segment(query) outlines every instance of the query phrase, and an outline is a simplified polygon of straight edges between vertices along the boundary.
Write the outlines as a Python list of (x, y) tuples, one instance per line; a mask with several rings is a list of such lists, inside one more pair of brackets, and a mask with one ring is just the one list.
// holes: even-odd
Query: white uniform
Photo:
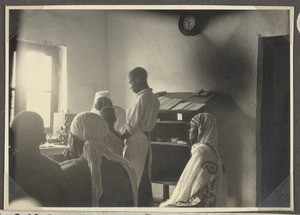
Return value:
[[(149, 167), (151, 167), (151, 146), (147, 136), (144, 132), (150, 132), (154, 127), (156, 123), (157, 116), (159, 108), (159, 101), (156, 95), (153, 93), (151, 88), (146, 88), (138, 93), (134, 103), (132, 107), (128, 110), (126, 118), (126, 128), (130, 135), (126, 142), (127, 146), (125, 153), (125, 158), (131, 162), (134, 166), (136, 170), (137, 176), (137, 182), (138, 186), (139, 186), (144, 167), (146, 160), (147, 154), (149, 151)], [(148, 169), (151, 171), (151, 168)]]

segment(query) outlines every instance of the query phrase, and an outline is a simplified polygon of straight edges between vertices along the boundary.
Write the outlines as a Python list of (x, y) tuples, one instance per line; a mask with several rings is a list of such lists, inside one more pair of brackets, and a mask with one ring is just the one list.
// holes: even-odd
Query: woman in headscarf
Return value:
[(69, 143), (72, 153), (76, 158), (71, 160), (65, 161), (61, 165), (65, 178), (68, 184), (67, 199), (68, 203), (67, 206), (71, 206), (116, 207), (137, 206), (137, 188), (135, 172), (134, 168), (128, 161), (112, 152), (104, 143), (104, 139), (108, 132), (108, 126), (103, 118), (96, 114), (89, 112), (84, 112), (77, 115), (72, 122), (70, 129)]
[(216, 121), (213, 115), (206, 113), (200, 113), (192, 118), (190, 125), (191, 126), (189, 136), (192, 146), (191, 153), (192, 155), (183, 172), (170, 199), (160, 205), (160, 207), (222, 207), (226, 206), (227, 186), (225, 173), (221, 159), (217, 149), (218, 142)]

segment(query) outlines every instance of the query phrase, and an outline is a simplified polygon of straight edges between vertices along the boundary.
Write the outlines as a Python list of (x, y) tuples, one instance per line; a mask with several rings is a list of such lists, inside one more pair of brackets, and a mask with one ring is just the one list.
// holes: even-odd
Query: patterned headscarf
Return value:
[[(216, 120), (214, 116), (208, 113), (202, 113), (195, 115), (191, 120), (191, 124), (192, 124), (198, 127), (199, 136), (198, 139), (199, 143), (203, 143), (212, 146), (217, 147), (218, 143), (217, 126)], [(201, 135), (200, 134), (199, 130), (202, 130)]]
[(70, 132), (78, 138), (83, 141), (84, 141), (83, 156), (88, 162), (89, 167), (91, 172), (92, 192), (92, 206), (99, 206), (99, 201), (101, 197), (103, 192), (101, 176), (101, 171), (102, 157), (104, 156), (113, 161), (120, 163), (124, 167), (128, 174), (131, 182), (132, 191), (134, 200), (136, 205), (137, 197), (137, 189), (135, 173), (132, 165), (128, 161), (117, 155), (113, 153), (110, 149), (105, 146), (104, 139), (109, 131), (108, 125), (102, 117), (94, 113), (88, 112), (84, 112), (77, 115), (73, 120), (70, 128)]

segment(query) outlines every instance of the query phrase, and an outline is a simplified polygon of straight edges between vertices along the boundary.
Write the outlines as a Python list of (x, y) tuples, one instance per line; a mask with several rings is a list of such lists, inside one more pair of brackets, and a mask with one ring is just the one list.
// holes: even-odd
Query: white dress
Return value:
[(191, 153), (192, 155), (182, 174), (170, 199), (160, 205), (160, 207), (172, 206), (183, 207), (225, 207), (227, 203), (227, 180), (223, 164), (217, 149), (218, 141), (216, 120), (213, 115), (206, 113), (202, 113), (195, 115), (191, 121), (191, 124), (198, 127), (198, 142), (192, 146)]
[(227, 190), (226, 187), (226, 178), (221, 159), (217, 151), (213, 149), (205, 144), (201, 143), (198, 143), (192, 146), (192, 155), (182, 174), (170, 199), (163, 203), (161, 206), (183, 206), (206, 207), (225, 207), (226, 205)]

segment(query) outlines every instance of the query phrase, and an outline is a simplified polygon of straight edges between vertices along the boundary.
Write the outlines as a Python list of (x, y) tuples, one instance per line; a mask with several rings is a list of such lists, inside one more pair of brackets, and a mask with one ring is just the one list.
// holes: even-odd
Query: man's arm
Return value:
[(145, 105), (142, 99), (139, 99), (132, 110), (130, 114), (130, 118), (126, 124), (126, 129), (121, 135), (121, 139), (123, 140), (129, 138), (129, 136), (133, 135), (139, 128), (139, 124), (142, 119), (143, 113), (144, 113)]

